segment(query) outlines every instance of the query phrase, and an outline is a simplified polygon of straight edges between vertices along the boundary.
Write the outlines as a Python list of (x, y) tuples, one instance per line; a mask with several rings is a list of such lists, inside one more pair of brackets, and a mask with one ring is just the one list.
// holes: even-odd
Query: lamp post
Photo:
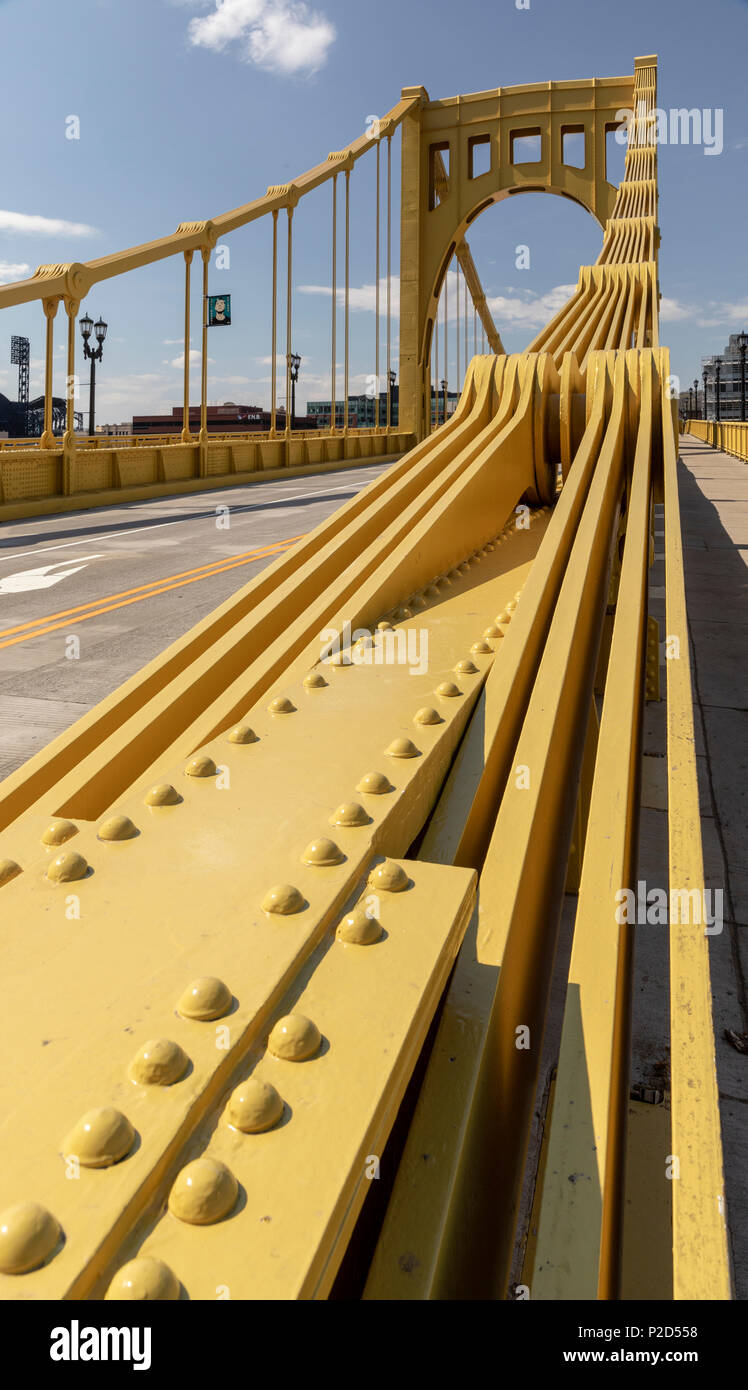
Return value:
[(291, 393), (291, 416), (290, 427), (292, 431), (295, 427), (295, 404), (296, 384), (298, 380), (300, 365), (302, 359), (300, 355), (296, 353), (291, 353), (289, 357), (290, 369)]
[(704, 420), (707, 421), (707, 394), (708, 372), (706, 367), (703, 367), (702, 376), (704, 391)]
[(387, 387), (388, 393), (387, 416), (391, 427), (392, 422), (392, 396), (396, 377), (396, 373), (394, 369), (390, 369), (388, 373), (388, 382)]
[[(90, 378), (89, 409), (89, 436), (93, 436), (95, 431), (95, 364), (103, 358), (103, 345), (106, 335), (108, 325), (101, 318), (94, 324), (89, 315), (85, 315), (79, 321), (83, 342), (83, 357), (91, 361)], [(98, 344), (98, 348), (91, 348), (88, 343), (93, 330)]]
[(720, 382), (722, 359), (719, 355), (714, 358), (715, 372), (715, 420), (718, 424), (721, 419)]
[(695, 378), (693, 384), (694, 388), (695, 410), (695, 418), (699, 419), (700, 417), (699, 405), (698, 396), (698, 378)]
[(748, 346), (748, 334), (738, 334), (738, 352), (740, 352), (740, 416), (741, 420), (745, 420), (745, 350)]
[(689, 385), (688, 392), (688, 410), (689, 418), (692, 418), (694, 409), (693, 404), (693, 388)]
[(441, 388), (443, 396), (444, 423), (446, 423), (447, 417), (448, 393), (448, 383), (446, 379), (441, 380)]

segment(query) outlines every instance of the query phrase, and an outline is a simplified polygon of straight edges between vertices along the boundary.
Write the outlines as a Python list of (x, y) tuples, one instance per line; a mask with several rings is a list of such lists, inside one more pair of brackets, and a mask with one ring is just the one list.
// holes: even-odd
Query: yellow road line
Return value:
[(253, 562), (258, 559), (281, 553), (304, 537), (296, 536), (244, 554), (228, 562), (222, 561), (154, 581), (149, 584), (111, 595), (10, 628), (0, 632), (0, 636), (9, 639), (0, 643), (0, 649), (46, 634), (67, 624), (53, 620), (73, 617), (76, 623), (143, 600)]

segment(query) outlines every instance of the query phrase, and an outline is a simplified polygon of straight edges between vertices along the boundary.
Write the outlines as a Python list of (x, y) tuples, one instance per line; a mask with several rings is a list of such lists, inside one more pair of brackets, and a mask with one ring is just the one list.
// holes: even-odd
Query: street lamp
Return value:
[(738, 346), (740, 354), (741, 372), (741, 421), (746, 422), (746, 377), (745, 373), (746, 355), (746, 351), (748, 347), (748, 334), (741, 332), (738, 336)]
[(688, 410), (689, 418), (692, 418), (694, 409), (693, 404), (693, 390), (691, 386), (689, 386), (688, 391)]
[(695, 410), (695, 418), (699, 419), (700, 415), (698, 397), (698, 378), (695, 378), (693, 384), (694, 388)]
[(444, 407), (443, 405), (444, 413), (444, 423), (446, 423), (447, 417), (448, 395), (448, 383), (446, 379), (441, 380), (441, 388), (443, 395)]
[(708, 373), (707, 368), (703, 367), (702, 376), (704, 391), (704, 420), (707, 421), (707, 395)]
[[(83, 357), (91, 361), (89, 404), (89, 436), (93, 436), (95, 431), (95, 364), (103, 358), (103, 345), (106, 335), (108, 325), (101, 318), (94, 324), (89, 315), (84, 315), (79, 321), (83, 343)], [(93, 330), (98, 344), (98, 348), (91, 348), (88, 343)]]
[(715, 421), (720, 423), (721, 417), (720, 386), (720, 380), (722, 361), (723, 360), (721, 356), (714, 357), (715, 375), (716, 379), (715, 384)]
[(291, 390), (292, 394), (291, 399), (291, 422), (290, 426), (292, 430), (295, 428), (295, 404), (296, 384), (298, 380), (300, 365), (302, 360), (300, 355), (292, 352), (289, 356)]

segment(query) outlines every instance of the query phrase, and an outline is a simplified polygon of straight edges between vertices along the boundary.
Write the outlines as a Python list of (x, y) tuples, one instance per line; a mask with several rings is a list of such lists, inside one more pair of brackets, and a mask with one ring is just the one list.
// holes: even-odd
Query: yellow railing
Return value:
[(716, 449), (748, 462), (748, 422), (727, 422), (705, 421), (690, 419), (685, 423), (685, 431)]

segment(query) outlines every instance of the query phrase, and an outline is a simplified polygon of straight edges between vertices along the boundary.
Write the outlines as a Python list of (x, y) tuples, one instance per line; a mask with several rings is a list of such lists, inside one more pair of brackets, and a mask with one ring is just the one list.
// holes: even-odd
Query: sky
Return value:
[[(684, 388), (700, 371), (700, 357), (723, 349), (729, 333), (748, 328), (748, 105), (744, 64), (748, 46), (748, 0), (459, 0), (328, 0), (307, 4), (278, 0), (0, 0), (0, 117), (5, 134), (0, 202), (0, 283), (26, 277), (40, 264), (89, 260), (173, 232), (180, 222), (206, 219), (263, 195), (268, 185), (286, 182), (362, 134), (370, 118), (395, 106), (403, 86), (423, 84), (433, 99), (528, 82), (629, 74), (636, 54), (659, 54), (658, 106), (723, 112), (723, 150), (710, 156), (703, 145), (665, 144), (659, 149), (661, 336)], [(571, 292), (581, 266), (597, 259), (603, 233), (589, 213), (565, 199), (524, 193), (487, 209), (471, 227), (468, 240), (506, 350), (522, 350)], [(179, 257), (97, 286), (81, 307), (110, 325), (97, 378), (97, 423), (127, 421), (133, 414), (168, 410), (182, 401), (183, 268)], [(228, 265), (211, 264), (210, 293), (232, 293), (232, 326), (209, 332), (209, 401), (268, 405), (270, 388), (270, 227), (264, 219), (226, 238)], [(294, 349), (303, 356), (296, 404), (330, 396), (330, 189), (328, 185), (304, 200), (294, 219)], [(362, 390), (376, 360), (374, 156), (370, 154), (351, 179), (351, 391)], [(0, 342), (0, 392), (16, 398), (16, 370), (9, 362), (12, 333), (31, 338), (31, 395), (42, 393), (44, 322), (39, 304), (4, 310)], [(399, 188), (398, 141), (393, 141), (393, 271), (397, 271)], [(55, 394), (64, 394), (64, 314), (56, 319)], [(199, 403), (199, 335), (192, 331), (192, 402)], [(397, 369), (397, 284), (393, 296), (392, 359)], [(516, 246), (530, 247), (530, 270), (517, 269)], [(342, 388), (342, 312), (338, 321), (338, 396)], [(87, 370), (81, 364), (81, 410), (87, 405)], [(200, 319), (197, 285), (192, 324)]]

